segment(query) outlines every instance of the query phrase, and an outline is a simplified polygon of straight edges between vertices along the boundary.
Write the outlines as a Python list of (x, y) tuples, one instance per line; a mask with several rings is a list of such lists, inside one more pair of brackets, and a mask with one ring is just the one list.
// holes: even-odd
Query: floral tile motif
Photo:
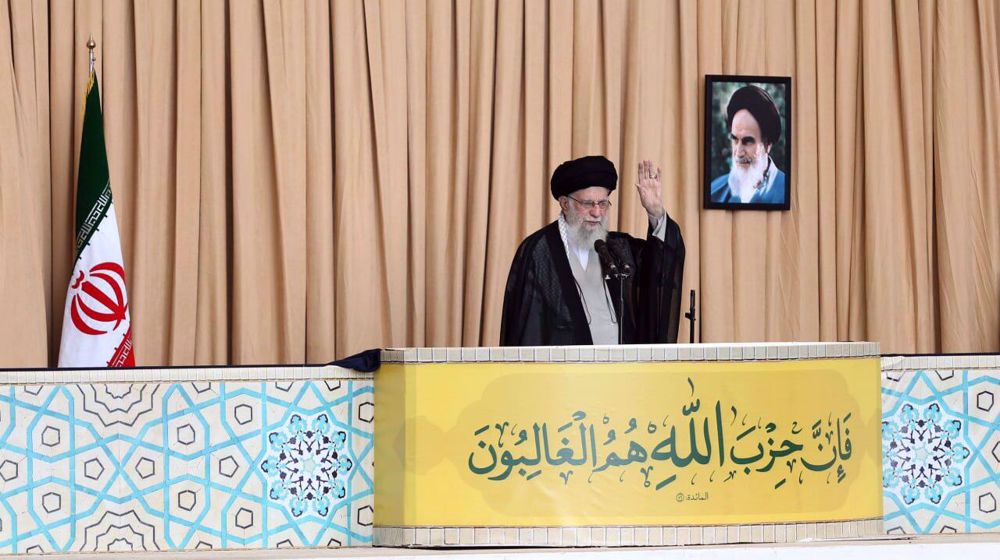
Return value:
[(267, 474), (270, 488), (268, 495), (273, 500), (284, 503), (294, 517), (299, 517), (308, 510), (324, 518), (330, 512), (331, 501), (336, 502), (344, 499), (347, 491), (344, 481), (354, 464), (344, 449), (348, 433), (333, 428), (327, 414), (320, 414), (307, 423), (299, 414), (294, 414), (285, 429), (269, 433), (270, 453), (260, 469)]
[(921, 499), (937, 505), (941, 502), (944, 490), (960, 487), (964, 480), (961, 467), (971, 453), (960, 441), (962, 422), (956, 418), (943, 415), (939, 403), (930, 403), (921, 413), (910, 403), (903, 405), (898, 417), (883, 421), (882, 425), (883, 441), (883, 487), (896, 490), (908, 506)]
[(996, 505), (998, 495), (996, 481), (1000, 479), (1000, 402), (1000, 372), (992, 370), (927, 370), (882, 372), (883, 414), (883, 487), (885, 528), (889, 534), (915, 534), (969, 532), (995, 532), (1000, 530), (1000, 517)]

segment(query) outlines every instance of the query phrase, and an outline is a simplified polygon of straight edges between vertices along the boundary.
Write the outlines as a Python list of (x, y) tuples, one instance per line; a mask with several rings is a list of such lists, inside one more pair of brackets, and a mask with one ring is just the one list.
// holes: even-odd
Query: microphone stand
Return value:
[(696, 312), (695, 301), (695, 289), (690, 290), (689, 311), (684, 314), (685, 318), (689, 319), (689, 343), (694, 343), (695, 333)]
[(632, 273), (631, 269), (628, 264), (622, 262), (618, 272), (613, 276), (618, 279), (619, 287), (619, 306), (618, 329), (618, 345), (623, 344), (623, 329), (625, 309), (624, 304), (624, 286), (625, 280), (631, 277)]
[[(613, 278), (617, 278), (619, 276), (617, 272), (611, 271), (607, 271), (609, 272), (604, 272), (603, 277), (606, 287), (609, 280)], [(621, 344), (622, 336), (622, 330), (620, 316), (617, 318), (618, 328), (618, 333), (617, 338), (619, 346)], [(618, 315), (621, 315), (620, 311)], [(619, 293), (619, 298), (621, 297)], [(619, 292), (621, 291), (619, 288)]]
[(623, 318), (624, 312), (623, 289), (624, 278), (627, 278), (630, 274), (626, 272), (618, 272), (616, 267), (612, 265), (611, 270), (604, 273), (603, 278), (606, 284), (610, 279), (614, 278), (618, 280), (619, 284), (618, 294), (619, 304), (617, 320), (617, 341), (618, 345), (622, 345), (623, 335)]

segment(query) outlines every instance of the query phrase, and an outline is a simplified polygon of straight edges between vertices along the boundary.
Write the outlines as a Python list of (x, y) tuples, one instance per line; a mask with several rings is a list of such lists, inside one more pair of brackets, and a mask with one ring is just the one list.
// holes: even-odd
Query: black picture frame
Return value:
[[(789, 210), (792, 190), (792, 86), (790, 76), (705, 75), (703, 177), (704, 208), (734, 210)], [(756, 112), (763, 121), (773, 123), (774, 119), (768, 106), (768, 100), (778, 115), (779, 134), (771, 133), (779, 138), (768, 146), (764, 138), (758, 138), (755, 143), (751, 141), (752, 135), (744, 135), (740, 143), (744, 146), (757, 146), (752, 153), (758, 154), (762, 147), (767, 150), (768, 161), (757, 159), (744, 164), (754, 167), (736, 170), (732, 163), (733, 144), (727, 107), (737, 91), (741, 91), (735, 106), (752, 106), (754, 110), (744, 109), (751, 118)], [(730, 177), (733, 173), (745, 173), (750, 175), (744, 185), (754, 181), (756, 175), (761, 173), (754, 187), (743, 187), (741, 191), (750, 197), (745, 201), (737, 195), (737, 187), (730, 188), (730, 184), (741, 185)], [(738, 110), (732, 114), (738, 125), (748, 122), (745, 118), (738, 118)], [(755, 117), (749, 124), (762, 130)]]

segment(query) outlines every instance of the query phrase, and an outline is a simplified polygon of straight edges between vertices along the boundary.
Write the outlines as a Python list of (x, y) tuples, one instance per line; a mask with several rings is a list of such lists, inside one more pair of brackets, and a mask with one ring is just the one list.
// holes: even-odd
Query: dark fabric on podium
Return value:
[[(556, 221), (525, 238), (519, 247), (513, 260), (504, 295), (500, 340), (501, 346), (591, 345), (592, 339), (580, 294), (572, 274)], [(685, 249), (678, 225), (667, 216), (665, 240), (661, 241), (648, 230), (647, 239), (638, 239), (624, 233), (610, 232), (606, 241), (612, 250), (623, 256), (635, 273), (625, 283), (624, 304), (623, 343), (675, 343), (677, 336)], [(618, 280), (612, 279), (607, 282), (617, 316), (622, 316), (618, 299)]]
[(331, 362), (327, 365), (331, 365), (368, 373), (376, 371), (380, 366), (380, 349), (369, 349), (345, 358)]

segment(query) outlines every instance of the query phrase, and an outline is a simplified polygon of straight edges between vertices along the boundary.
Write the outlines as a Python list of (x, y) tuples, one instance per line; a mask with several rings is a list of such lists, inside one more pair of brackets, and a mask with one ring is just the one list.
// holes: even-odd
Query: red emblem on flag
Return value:
[(80, 272), (71, 287), (73, 291), (71, 307), (71, 317), (74, 325), (80, 332), (90, 335), (100, 335), (116, 329), (125, 318), (128, 307), (125, 292), (125, 276), (123, 266), (114, 262), (103, 262), (92, 267), (88, 273)]
[(123, 336), (112, 357), (107, 363), (108, 367), (118, 368), (119, 367), (135, 367), (134, 361), (133, 346), (131, 335), (131, 327), (130, 327)]

